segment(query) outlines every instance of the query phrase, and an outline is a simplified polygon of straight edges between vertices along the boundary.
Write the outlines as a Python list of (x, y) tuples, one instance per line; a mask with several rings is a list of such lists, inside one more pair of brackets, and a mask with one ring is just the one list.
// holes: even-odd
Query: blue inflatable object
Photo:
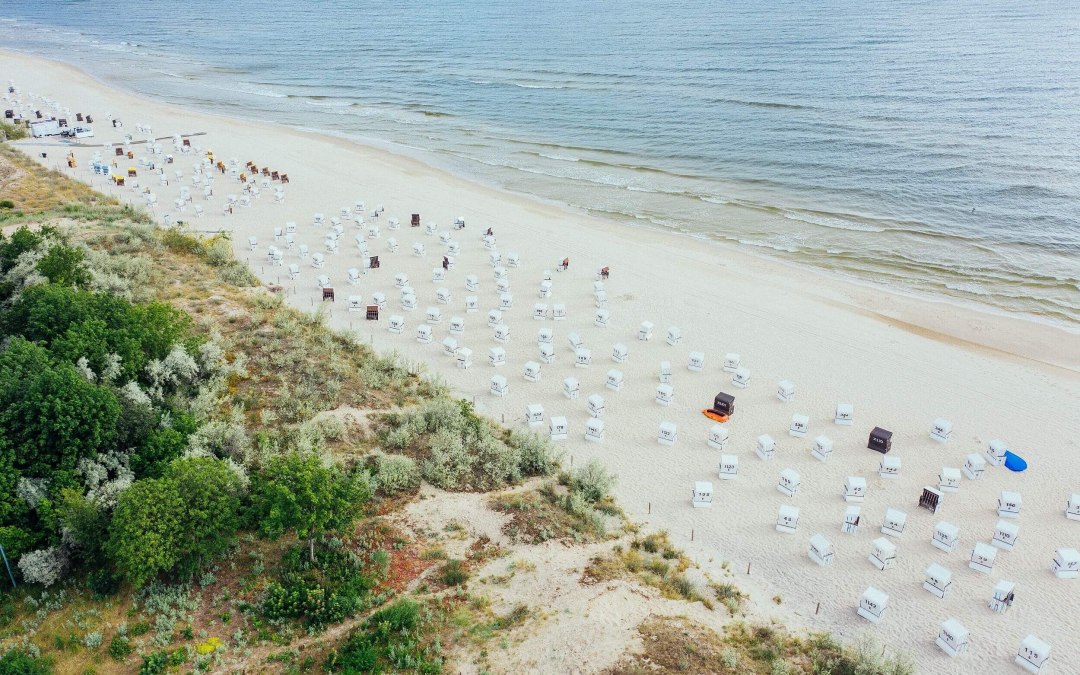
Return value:
[(1007, 450), (1005, 454), (1004, 466), (1010, 470), (1016, 472), (1021, 472), (1027, 469), (1028, 465), (1025, 459)]

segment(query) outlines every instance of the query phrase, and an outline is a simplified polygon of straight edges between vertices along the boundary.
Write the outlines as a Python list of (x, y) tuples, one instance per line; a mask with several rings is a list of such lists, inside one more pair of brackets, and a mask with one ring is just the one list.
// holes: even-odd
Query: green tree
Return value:
[(149, 433), (130, 455), (130, 467), (137, 477), (147, 476), (154, 477), (160, 475), (168, 464), (182, 454), (186, 446), (187, 436), (172, 428), (158, 428)]
[(91, 280), (90, 274), (84, 265), (85, 254), (82, 249), (61, 244), (51, 246), (46, 254), (39, 262), (37, 266), (38, 271), (52, 283), (67, 286), (83, 287), (89, 285)]
[(73, 488), (66, 488), (61, 492), (56, 509), (59, 520), (70, 533), (85, 561), (99, 565), (102, 561), (103, 547), (108, 535), (109, 515), (80, 492), (80, 490)]
[(115, 438), (120, 406), (112, 392), (87, 381), (70, 363), (54, 364), (45, 349), (16, 337), (0, 355), (0, 433), (12, 447), (20, 449), (15, 455), (15, 467), (30, 477), (53, 477), (56, 471), (73, 472), (79, 459), (110, 448)]
[(265, 536), (276, 538), (288, 530), (294, 530), (299, 537), (308, 539), (310, 560), (315, 561), (314, 547), (316, 539), (328, 532), (347, 529), (356, 519), (360, 508), (370, 499), (371, 489), (366, 473), (346, 473), (335, 465), (325, 466), (316, 455), (291, 454), (275, 457), (253, 485), (252, 504), (259, 521), (259, 529)]
[(106, 550), (119, 572), (136, 587), (162, 574), (192, 576), (208, 562), (225, 551), (234, 541), (240, 522), (240, 480), (224, 462), (211, 458), (187, 458), (171, 462), (161, 479), (140, 479), (121, 495), (110, 525)]
[(3, 316), (0, 327), (6, 334), (22, 336), (28, 340), (40, 344), (60, 358), (73, 362), (85, 356), (96, 372), (100, 372), (109, 354), (119, 355), (123, 381), (136, 379), (143, 375), (146, 364), (153, 359), (164, 359), (175, 344), (189, 338), (190, 317), (169, 305), (155, 302), (138, 305), (108, 293), (95, 293), (66, 286), (51, 284), (29, 287)]
[(31, 654), (18, 648), (11, 648), (0, 657), (0, 675), (50, 675), (54, 672), (50, 658), (35, 657)]
[(106, 551), (121, 575), (137, 588), (161, 574), (172, 571), (178, 564), (183, 536), (181, 517), (185, 508), (178, 486), (173, 481), (162, 479), (146, 479), (137, 481), (121, 495), (110, 525)]
[(21, 474), (15, 467), (15, 459), (12, 447), (8, 440), (0, 434), (0, 523), (7, 523), (9, 515), (22, 508), (25, 503), (18, 499), (16, 492), (18, 482)]
[(23, 253), (36, 249), (43, 241), (43, 235), (33, 231), (25, 226), (21, 226), (6, 239), (0, 232), (0, 272), (6, 272), (12, 268)]
[(174, 460), (165, 471), (164, 480), (173, 482), (182, 493), (184, 508), (180, 520), (183, 530), (182, 544), (177, 569), (180, 574), (192, 575), (211, 560), (224, 553), (235, 540), (240, 523), (240, 504), (241, 486), (237, 474), (223, 461), (206, 456)]

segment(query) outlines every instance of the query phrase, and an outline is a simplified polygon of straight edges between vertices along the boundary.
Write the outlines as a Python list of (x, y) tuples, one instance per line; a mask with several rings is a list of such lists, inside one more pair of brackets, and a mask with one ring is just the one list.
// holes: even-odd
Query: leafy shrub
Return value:
[(34, 656), (26, 651), (16, 648), (11, 648), (0, 657), (0, 675), (51, 675), (53, 671), (52, 665), (49, 659)]
[(603, 464), (598, 459), (592, 459), (584, 465), (573, 470), (570, 474), (570, 485), (572, 490), (581, 494), (584, 499), (593, 504), (608, 496), (615, 483), (615, 476), (609, 472)]
[(227, 238), (219, 235), (211, 238), (204, 242), (203, 255), (206, 262), (215, 267), (222, 267), (234, 259), (231, 243)]
[(423, 619), (420, 606), (410, 599), (402, 599), (374, 614), (356, 631), (348, 639), (339, 652), (330, 654), (325, 665), (328, 672), (356, 673), (363, 672), (382, 672), (396, 670), (430, 674), (441, 673), (441, 660), (438, 656), (438, 645), (425, 645), (421, 639), (423, 632)]
[(348, 473), (335, 465), (325, 466), (317, 455), (291, 454), (275, 457), (252, 485), (252, 509), (259, 521), (259, 529), (264, 536), (276, 538), (288, 530), (294, 530), (298, 536), (308, 539), (311, 561), (315, 561), (314, 545), (317, 538), (329, 532), (347, 529), (359, 515), (359, 508), (368, 502), (372, 492), (367, 472)]
[(314, 564), (309, 560), (303, 547), (294, 547), (283, 557), (281, 578), (269, 584), (262, 600), (262, 612), (269, 619), (299, 619), (312, 626), (319, 627), (338, 622), (360, 610), (376, 582), (375, 575), (367, 573), (360, 558), (347, 549), (324, 547), (318, 549)]
[(85, 355), (93, 371), (101, 373), (105, 368), (112, 353), (120, 357), (123, 381), (144, 377), (144, 370), (150, 361), (165, 359), (176, 344), (189, 336), (191, 320), (186, 314), (166, 304), (158, 302), (135, 304), (116, 296), (51, 284), (27, 288), (11, 307), (5, 319), (6, 330), (40, 344), (51, 352), (71, 362)]
[(64, 286), (85, 287), (91, 283), (91, 276), (84, 263), (85, 253), (83, 249), (61, 244), (55, 244), (49, 248), (46, 254), (37, 264), (37, 270), (52, 283)]
[(579, 518), (587, 518), (593, 511), (592, 506), (581, 491), (575, 490), (568, 494), (564, 501), (564, 507), (567, 512)]
[(122, 635), (118, 634), (113, 637), (110, 643), (108, 650), (110, 656), (117, 661), (123, 661), (132, 653), (133, 649), (129, 639)]
[(70, 562), (66, 551), (60, 547), (53, 547), (26, 553), (20, 559), (18, 565), (24, 579), (27, 583), (37, 584), (48, 587), (60, 580), (67, 570)]
[(167, 672), (170, 662), (169, 653), (163, 650), (162, 650), (143, 656), (143, 662), (140, 667), (139, 671), (139, 675), (160, 675)]
[(259, 280), (246, 264), (235, 260), (226, 264), (219, 269), (218, 275), (225, 282), (237, 287), (244, 288), (254, 287), (259, 285)]
[(222, 461), (202, 456), (173, 461), (161, 479), (144, 479), (136, 482), (122, 494), (110, 525), (106, 550), (120, 573), (135, 586), (141, 586), (160, 574), (169, 573), (191, 576), (210, 560), (222, 554), (235, 539), (240, 522), (240, 483), (235, 473)]
[(114, 441), (116, 424), (120, 411), (119, 404), (112, 392), (87, 381), (72, 364), (56, 362), (44, 347), (21, 338), (13, 338), (0, 353), (0, 438), (21, 450), (15, 457), (15, 467), (30, 476), (50, 476), (56, 471), (74, 471), (80, 459), (108, 450)]
[(133, 637), (138, 637), (144, 635), (150, 631), (150, 626), (148, 622), (144, 621), (139, 621), (131, 626), (128, 632)]
[(85, 646), (89, 649), (96, 649), (102, 645), (103, 637), (100, 632), (94, 631), (96, 632), (91, 632), (85, 635), (83, 641)]
[(384, 494), (391, 495), (406, 491), (413, 491), (419, 488), (421, 480), (420, 471), (416, 463), (412, 458), (402, 455), (390, 455), (379, 452), (374, 455), (374, 461), (375, 469), (374, 480), (378, 490)]
[(441, 568), (439, 577), (443, 584), (450, 586), (459, 586), (463, 584), (468, 580), (469, 576), (463, 565), (462, 561), (457, 559), (451, 559)]
[(407, 451), (421, 458), (420, 466), (423, 478), (437, 487), (449, 490), (479, 489), (488, 490), (518, 482), (523, 476), (544, 474), (552, 470), (557, 463), (549, 445), (532, 434), (512, 434), (508, 437), (490, 422), (476, 415), (470, 402), (463, 400), (457, 402), (438, 397), (406, 413), (387, 416), (391, 426), (382, 435), (386, 447)]
[[(28, 133), (26, 128), (5, 121), (0, 123), (0, 134), (7, 140), (19, 140), (27, 137)], [(0, 202), (0, 208), (12, 208), (13, 204), (8, 200), (4, 200)]]
[(549, 441), (534, 433), (515, 430), (511, 434), (510, 442), (518, 451), (520, 455), (519, 465), (521, 473), (526, 476), (541, 476), (550, 474), (558, 467), (559, 461)]

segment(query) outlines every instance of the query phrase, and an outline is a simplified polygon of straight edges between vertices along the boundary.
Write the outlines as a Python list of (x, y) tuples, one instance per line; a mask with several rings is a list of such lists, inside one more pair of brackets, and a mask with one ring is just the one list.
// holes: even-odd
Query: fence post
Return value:
[(12, 583), (13, 588), (17, 587), (17, 585), (14, 577), (8, 560), (6, 556), (6, 553), (3, 548), (2, 544), (0, 544), (0, 556), (2, 556), (6, 568)]

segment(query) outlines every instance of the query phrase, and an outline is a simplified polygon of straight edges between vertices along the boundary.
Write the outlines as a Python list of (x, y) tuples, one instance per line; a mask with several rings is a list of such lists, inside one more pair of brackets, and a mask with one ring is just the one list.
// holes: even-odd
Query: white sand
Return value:
[[(760, 613), (853, 639), (867, 631), (916, 658), (922, 672), (1008, 672), (1021, 638), (1033, 632), (1052, 645), (1054, 672), (1066, 672), (1080, 660), (1080, 581), (1057, 580), (1049, 569), (1057, 547), (1080, 547), (1080, 523), (1063, 518), (1065, 499), (1080, 488), (1080, 411), (1080, 336), (1060, 329), (859, 286), (691, 238), (635, 228), (470, 183), (401, 156), (278, 126), (220, 118), (147, 101), (110, 89), (70, 67), (12, 54), (0, 54), (0, 81), (14, 80), (21, 86), (97, 116), (97, 144), (120, 140), (103, 115), (111, 111), (134, 135), (136, 123), (152, 124), (156, 137), (205, 132), (191, 141), (221, 158), (235, 157), (289, 172), (286, 203), (278, 206), (267, 193), (231, 217), (220, 214), (224, 194), (240, 192), (236, 181), (219, 176), (205, 217), (183, 214), (200, 231), (231, 230), (237, 250), (266, 280), (286, 285), (289, 302), (304, 309), (320, 305), (315, 276), (326, 273), (338, 291), (330, 323), (354, 329), (381, 350), (397, 350), (410, 360), (425, 361), (462, 396), (475, 398), (478, 409), (518, 425), (525, 405), (534, 402), (570, 420), (570, 440), (559, 443), (576, 465), (597, 456), (619, 474), (617, 496), (632, 518), (664, 530), (717, 577), (725, 559), (758, 601)], [(338, 253), (318, 272), (304, 261), (295, 287), (285, 269), (263, 265), (274, 227), (294, 219), (299, 225), (297, 240), (319, 252), (327, 228), (312, 228), (312, 213), (331, 215), (358, 199), (385, 206), (381, 239), (368, 243), (383, 265), (354, 288), (345, 284), (345, 269), (360, 265), (349, 222)], [(489, 396), (488, 348), (496, 345), (485, 317), (498, 299), (480, 234), (492, 225), (502, 254), (519, 252), (524, 264), (509, 271), (516, 306), (503, 318), (513, 331), (502, 372), (511, 384), (507, 398)], [(981, 482), (963, 481), (959, 494), (947, 494), (937, 516), (915, 506), (922, 486), (935, 484), (941, 466), (961, 467), (966, 453), (983, 451), (990, 438), (1003, 438), (1031, 463), (1023, 475), (990, 466)], [(1013, 552), (1001, 552), (989, 577), (967, 568), (974, 542), (990, 540), (998, 517), (994, 510), (1001, 489), (1023, 493), (1019, 543)], [(728, 450), (741, 458), (740, 479), (723, 483), (715, 478), (719, 452), (705, 445), (710, 422), (699, 413), (721, 389), (737, 396)], [(897, 568), (879, 573), (866, 559), (886, 508), (908, 512)], [(467, 218), (468, 229), (454, 234), (463, 249), (445, 283), (432, 283), (431, 270), (441, 259), (439, 240), (407, 225), (414, 211), (446, 231), (458, 214)], [(538, 322), (531, 317), (542, 272), (564, 256), (572, 258), (569, 272), (553, 274), (554, 302), (566, 303), (568, 320)], [(869, 479), (862, 528), (856, 536), (841, 535), (842, 485), (847, 474)], [(877, 424), (895, 432), (893, 453), (905, 462), (899, 481), (880, 480), (876, 472), (881, 456), (865, 448), (868, 431)], [(952, 661), (933, 645), (940, 622), (954, 616), (971, 630), (971, 652)], [(473, 369), (456, 371), (440, 345), (452, 315), (466, 316), (466, 333), (458, 342), (474, 350)], [(556, 357), (538, 384), (523, 381), (523, 363), (537, 359), (536, 330), (554, 328)], [(607, 437), (601, 445), (583, 442), (586, 396), (600, 392), (607, 400)], [(891, 594), (888, 615), (877, 627), (855, 615), (859, 594), (871, 584)], [(429, 346), (413, 338), (439, 285), (454, 293)], [(345, 310), (348, 294), (386, 292), (388, 309), (377, 325)], [(613, 269), (607, 288), (610, 327), (593, 327), (592, 275), (603, 264)], [(953, 593), (943, 601), (921, 589), (924, 569), (937, 561), (954, 572)], [(986, 609), (993, 585), (1001, 578), (1017, 582), (1017, 605), (1003, 616)], [(836, 564), (820, 569), (806, 557), (807, 541), (821, 531), (837, 546)], [(652, 402), (661, 360), (672, 361), (676, 405), (665, 409)], [(739, 353), (752, 372), (751, 387), (739, 391), (719, 366), (728, 351)], [(960, 544), (950, 555), (928, 543), (940, 519), (960, 526)], [(406, 271), (418, 296), (418, 311), (400, 312), (392, 275)], [(713, 480), (717, 495), (713, 509), (691, 509), (689, 495), (694, 480)], [(802, 508), (796, 535), (774, 532), (777, 507), (788, 501)], [(575, 368), (565, 337), (576, 330), (594, 354), (590, 369)], [(788, 499), (775, 490), (778, 474), (788, 466), (802, 473), (802, 492)], [(926, 432), (938, 415), (954, 421), (956, 431), (947, 446), (930, 441)], [(823, 432), (836, 442), (834, 457), (824, 465), (808, 454), (813, 437)], [(480, 276), (480, 314), (464, 313), (465, 275)], [(753, 454), (755, 438), (765, 432), (777, 439), (777, 459), (767, 464)], [(674, 449), (656, 444), (657, 425), (665, 419), (678, 424), (679, 440)], [(838, 400), (855, 403), (855, 426), (834, 426), (831, 415)], [(786, 433), (793, 412), (810, 415), (810, 437), (796, 440)], [(19, 144), (32, 154), (47, 148), (49, 166), (60, 162), (65, 151), (53, 142)], [(784, 404), (775, 399), (776, 383), (785, 377), (797, 383), (796, 401)], [(616, 366), (626, 373), (621, 393), (604, 389), (606, 371)], [(571, 375), (582, 381), (579, 401), (562, 398), (562, 380)], [(387, 334), (385, 317), (405, 314), (408, 328), (400, 337)], [(90, 148), (79, 148), (77, 178), (90, 181)], [(689, 351), (706, 353), (705, 373), (685, 369)], [(618, 367), (609, 357), (616, 341), (630, 348), (629, 362)], [(645, 319), (657, 325), (652, 342), (636, 341), (637, 326)], [(166, 189), (145, 178), (165, 206), (176, 197), (176, 182)], [(672, 348), (663, 341), (669, 324), (682, 328), (683, 344)], [(195, 158), (189, 153), (168, 168), (189, 174)], [(141, 205), (135, 190), (108, 190)], [(426, 258), (410, 255), (416, 241), (426, 244)], [(399, 253), (386, 252), (387, 236), (399, 239)], [(401, 219), (402, 230), (387, 231), (388, 217)], [(248, 235), (259, 237), (258, 251), (247, 252)], [(284, 263), (299, 262), (288, 250)]]

